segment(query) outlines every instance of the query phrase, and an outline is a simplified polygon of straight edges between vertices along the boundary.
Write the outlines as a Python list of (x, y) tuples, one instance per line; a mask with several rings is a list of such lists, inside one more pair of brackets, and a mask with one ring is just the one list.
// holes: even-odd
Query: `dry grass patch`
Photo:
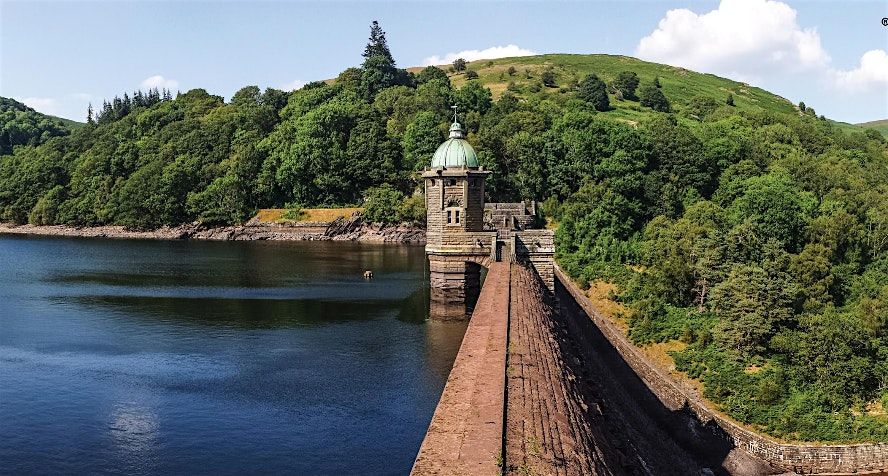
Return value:
[(356, 212), (362, 212), (364, 208), (356, 207), (350, 208), (324, 208), (302, 209), (303, 214), (299, 221), (309, 221), (326, 222), (333, 221), (339, 218), (347, 218), (351, 216)]
[(257, 221), (264, 223), (315, 222), (331, 222), (339, 218), (347, 218), (351, 216), (356, 212), (363, 211), (363, 208), (355, 207), (349, 208), (311, 208), (301, 209), (299, 218), (295, 220), (283, 218), (289, 209), (283, 209), (279, 208), (273, 209), (260, 209), (255, 217)]
[(272, 223), (277, 222), (281, 220), (283, 215), (288, 209), (275, 209), (260, 209), (255, 217), (254, 217), (257, 221), (267, 223)]
[(618, 293), (619, 289), (615, 284), (599, 280), (591, 283), (586, 295), (595, 308), (603, 315), (616, 324), (624, 333), (628, 331), (628, 318), (631, 313), (630, 309), (625, 305), (614, 300), (612, 296)]

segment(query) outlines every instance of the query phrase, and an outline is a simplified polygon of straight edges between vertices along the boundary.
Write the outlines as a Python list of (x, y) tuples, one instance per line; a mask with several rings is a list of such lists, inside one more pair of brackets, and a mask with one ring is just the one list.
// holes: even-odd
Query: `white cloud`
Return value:
[(636, 56), (642, 59), (728, 76), (754, 80), (769, 73), (782, 72), (787, 73), (825, 69), (831, 58), (821, 46), (819, 34), (816, 29), (801, 29), (796, 21), (796, 11), (786, 4), (776, 0), (722, 0), (717, 9), (699, 15), (687, 9), (670, 10), (651, 34), (641, 39), (636, 48)]
[(140, 87), (144, 89), (154, 89), (152, 88), (174, 90), (178, 88), (179, 82), (173, 79), (168, 79), (161, 75), (154, 75), (145, 79), (140, 83)]
[(280, 89), (284, 91), (294, 91), (299, 89), (305, 86), (306, 82), (300, 79), (296, 79), (292, 81), (281, 86)]
[(15, 98), (15, 99), (44, 114), (55, 115), (59, 115), (59, 103), (55, 98), (35, 97), (26, 97), (24, 98)]
[(468, 50), (452, 53), (448, 53), (443, 56), (434, 55), (424, 59), (422, 65), (437, 65), (448, 64), (459, 58), (463, 58), (468, 61), (473, 61), (481, 59), (493, 59), (507, 57), (512, 57), (536, 55), (537, 53), (531, 50), (525, 49), (513, 44), (503, 46), (495, 46), (482, 50)]
[(835, 70), (831, 71), (836, 86), (840, 89), (847, 92), (854, 92), (865, 91), (873, 89), (884, 91), (888, 86), (888, 53), (884, 50), (879, 49), (868, 51), (862, 55), (858, 67), (849, 71)]

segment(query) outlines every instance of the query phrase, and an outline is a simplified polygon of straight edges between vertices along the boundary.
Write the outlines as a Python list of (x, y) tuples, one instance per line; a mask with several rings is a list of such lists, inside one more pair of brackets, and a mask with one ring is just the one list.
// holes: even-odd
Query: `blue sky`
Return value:
[(802, 100), (830, 118), (851, 122), (888, 118), (888, 28), (881, 25), (881, 17), (888, 17), (888, 1), (856, 1), (780, 2), (772, 0), (569, 2), (355, 2), (263, 2), (67, 1), (57, 2), (0, 0), (0, 95), (17, 98), (43, 112), (83, 121), (87, 104), (153, 84), (183, 91), (199, 86), (227, 98), (244, 85), (295, 87), (307, 81), (332, 77), (345, 68), (359, 64), (371, 20), (380, 20), (399, 66), (420, 65), (458, 52), (470, 59), (518, 53), (601, 53), (624, 54), (730, 77), (771, 90), (795, 102)]

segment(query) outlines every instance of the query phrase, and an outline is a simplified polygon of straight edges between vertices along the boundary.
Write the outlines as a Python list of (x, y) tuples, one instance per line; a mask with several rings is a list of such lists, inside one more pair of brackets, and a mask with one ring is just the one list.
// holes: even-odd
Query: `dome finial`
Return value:
[(457, 122), (457, 113), (458, 105), (452, 105), (451, 107), (454, 112), (454, 119), (452, 124), (449, 130), (450, 131), (449, 138), (465, 139), (464, 132), (461, 125)]

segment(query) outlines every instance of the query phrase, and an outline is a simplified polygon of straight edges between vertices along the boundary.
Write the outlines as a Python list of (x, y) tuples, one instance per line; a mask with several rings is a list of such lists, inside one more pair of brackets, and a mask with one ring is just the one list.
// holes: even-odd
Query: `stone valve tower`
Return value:
[(526, 203), (485, 204), (485, 181), (490, 172), (480, 166), (477, 155), (467, 140), (454, 111), (454, 121), (449, 130), (449, 138), (437, 148), (428, 168), (422, 173), (425, 189), (427, 216), (427, 237), (426, 252), (429, 262), (431, 293), (431, 314), (433, 318), (466, 318), (470, 313), (480, 291), (481, 271), (494, 261), (527, 261), (535, 267), (551, 290), (553, 280), (552, 259), (554, 251), (551, 230), (525, 230), (532, 226), (535, 204), (528, 208)]

